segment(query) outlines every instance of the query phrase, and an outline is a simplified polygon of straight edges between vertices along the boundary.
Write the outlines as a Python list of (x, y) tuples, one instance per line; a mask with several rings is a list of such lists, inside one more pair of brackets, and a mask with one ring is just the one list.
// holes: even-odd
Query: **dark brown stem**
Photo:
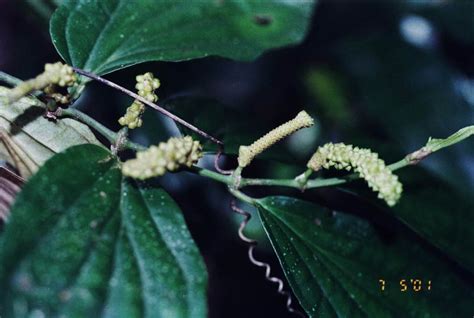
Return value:
[(101, 77), (92, 73), (83, 70), (75, 67), (73, 67), (74, 71), (82, 75), (98, 81), (104, 84), (120, 91), (130, 96), (156, 110), (168, 117), (193, 131), (207, 139), (219, 145), (223, 145), (223, 142), (196, 127), (175, 115), (158, 105), (127, 89)]
[(234, 170), (225, 170), (220, 168), (219, 164), (219, 160), (221, 156), (224, 152), (224, 148), (223, 144), (219, 145), (218, 146), (218, 151), (215, 156), (214, 161), (214, 166), (216, 170), (217, 171), (222, 174), (229, 175), (231, 175), (233, 171)]

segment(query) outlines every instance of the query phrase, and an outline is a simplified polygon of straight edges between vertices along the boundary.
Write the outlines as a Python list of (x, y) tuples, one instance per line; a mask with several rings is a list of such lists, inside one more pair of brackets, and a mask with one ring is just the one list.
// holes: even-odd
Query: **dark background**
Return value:
[[(276, 149), (291, 155), (287, 163), (257, 164), (248, 175), (290, 177), (302, 172), (294, 164), (305, 161), (318, 144), (328, 141), (341, 141), (372, 148), (390, 163), (425, 144), (429, 136), (444, 137), (458, 129), (474, 122), (474, 4), (470, 1), (321, 1), (316, 7), (310, 32), (302, 45), (268, 52), (252, 63), (241, 63), (214, 57), (181, 63), (148, 63), (126, 69), (106, 77), (131, 89), (136, 74), (152, 70), (163, 83), (158, 93), (163, 104), (177, 96), (203, 96), (216, 99), (226, 111), (239, 111), (263, 127), (273, 127), (291, 118), (301, 109), (305, 109), (317, 118), (316, 128), (298, 134)], [(274, 285), (264, 280), (263, 270), (248, 263), (246, 246), (237, 237), (238, 217), (233, 215), (229, 207), (229, 197), (223, 186), (184, 173), (159, 180), (182, 208), (191, 231), (205, 259), (209, 273), (209, 297), (211, 317), (287, 317), (284, 298), (279, 296)], [(0, 0), (0, 70), (24, 79), (32, 77), (42, 70), (44, 63), (60, 60), (49, 39), (47, 19), (26, 1)], [(425, 169), (460, 193), (472, 196), (474, 187), (474, 146), (472, 142), (458, 145), (433, 156), (421, 164)], [(325, 189), (303, 194), (295, 192), (290, 193), (321, 204), (329, 209), (362, 215), (384, 227), (391, 225), (390, 220), (376, 217), (380, 206), (355, 195), (356, 191), (364, 191), (364, 185), (357, 184), (344, 189)], [(130, 103), (129, 98), (93, 82), (80, 102), (80, 108), (112, 129), (118, 130), (117, 119)], [(165, 121), (148, 110), (145, 127), (133, 137), (142, 143), (153, 143), (167, 139), (173, 130), (162, 128)], [(274, 273), (282, 277), (277, 261), (256, 219), (247, 233), (261, 242), (257, 257), (272, 263)], [(289, 193), (282, 189), (253, 189), (250, 194), (257, 196), (269, 193)], [(229, 169), (235, 165), (235, 158), (227, 157), (225, 164)]]

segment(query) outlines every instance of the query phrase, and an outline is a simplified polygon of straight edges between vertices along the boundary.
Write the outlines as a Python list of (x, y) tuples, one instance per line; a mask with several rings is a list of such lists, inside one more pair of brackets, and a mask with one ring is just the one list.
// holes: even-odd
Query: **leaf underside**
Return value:
[(27, 178), (41, 166), (44, 162), (55, 154), (75, 145), (89, 143), (99, 145), (100, 143), (95, 137), (91, 130), (85, 125), (73, 119), (66, 118), (55, 122), (49, 120), (43, 117), (45, 112), (34, 98), (29, 97), (25, 97), (10, 105), (3, 102), (2, 101), (9, 89), (0, 86), (0, 132), (1, 136), (0, 153), (2, 157), (19, 171), (22, 177)]

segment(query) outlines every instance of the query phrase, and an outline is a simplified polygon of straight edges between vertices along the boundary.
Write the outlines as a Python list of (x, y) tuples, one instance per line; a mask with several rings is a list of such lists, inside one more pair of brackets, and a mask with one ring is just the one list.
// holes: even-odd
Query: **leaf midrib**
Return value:
[[(344, 273), (347, 279), (357, 286), (373, 299), (384, 307), (393, 312), (393, 309), (388, 302), (384, 301), (381, 302), (379, 298), (375, 295), (367, 291), (366, 287), (362, 285), (358, 282), (342, 267), (333, 261), (329, 261), (331, 263)], [(306, 245), (306, 241), (298, 229), (293, 228), (286, 220), (277, 214), (273, 214), (290, 230), (296, 234), (297, 234), (301, 241), (305, 242), (304, 244)], [(311, 241), (309, 244), (310, 248), (312, 247), (318, 250), (321, 254), (321, 256), (324, 255), (323, 258), (330, 260), (331, 258), (331, 254), (335, 254), (332, 252), (324, 250), (326, 249), (321, 248)], [(344, 284), (337, 279), (343, 290), (345, 290), (347, 294), (348, 292)], [(361, 310), (365, 311), (359, 302), (355, 299), (353, 299), (358, 305)], [(333, 276), (333, 274), (329, 266), (324, 265), (328, 270)], [(288, 213), (284, 211), (280, 212)]]
[(190, 297), (189, 290), (190, 283), (186, 274), (179, 259), (176, 255), (175, 250), (169, 247), (168, 241), (162, 237), (164, 237), (159, 226), (155, 221), (151, 213), (148, 203), (145, 199), (143, 195), (143, 189), (139, 187), (140, 199), (146, 208), (148, 217), (154, 225), (153, 229), (154, 228), (157, 235), (162, 238), (162, 240), (167, 249), (175, 259), (177, 264), (178, 264), (180, 275), (185, 283), (186, 289), (185, 288), (187, 303), (188, 301), (188, 305), (185, 309), (185, 313), (189, 314), (189, 309), (191, 305), (189, 298)]

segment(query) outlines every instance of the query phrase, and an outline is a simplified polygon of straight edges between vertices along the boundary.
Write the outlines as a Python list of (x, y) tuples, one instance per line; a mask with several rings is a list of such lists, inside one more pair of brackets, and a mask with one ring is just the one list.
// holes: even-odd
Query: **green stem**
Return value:
[(298, 182), (294, 179), (269, 179), (247, 178), (242, 178), (240, 182), (240, 187), (251, 186), (282, 186), (287, 187), (300, 188), (300, 186)]
[[(301, 184), (297, 180), (293, 179), (272, 179), (250, 178), (241, 178), (240, 184), (240, 188), (248, 186), (278, 186), (294, 188), (298, 189), (302, 189)], [(194, 166), (191, 171), (201, 176), (206, 177), (225, 184), (229, 186), (234, 187), (235, 183), (233, 175), (223, 175), (213, 171), (203, 168)], [(330, 186), (345, 183), (357, 177), (357, 175), (352, 175), (345, 178), (339, 178), (319, 179), (309, 180), (304, 188), (314, 188)]]
[[(100, 134), (106, 138), (111, 144), (115, 144), (121, 137), (121, 135), (109, 129), (101, 124), (91, 117), (80, 111), (76, 109), (72, 108), (63, 109), (59, 112), (58, 117), (68, 116), (74, 118), (80, 121), (94, 129)], [(130, 149), (137, 150), (137, 151), (146, 149), (146, 147), (132, 142), (127, 139), (123, 144), (124, 147)]]
[[(233, 195), (242, 200), (251, 204), (255, 204), (255, 199), (252, 198), (239, 191), (237, 188), (248, 186), (279, 186), (300, 189), (325, 187), (343, 184), (351, 181), (360, 178), (357, 174), (352, 174), (342, 178), (332, 178), (324, 179), (320, 178), (308, 180), (313, 172), (309, 169), (299, 176), (294, 179), (273, 179), (241, 178), (241, 172), (242, 168), (237, 168), (232, 175), (225, 175), (206, 169), (198, 167), (193, 167), (191, 171), (200, 175), (228, 185), (230, 191)], [(474, 126), (470, 126), (462, 129), (445, 139), (431, 139), (426, 146), (406, 156), (402, 159), (388, 166), (393, 171), (400, 169), (409, 165), (414, 165), (433, 152), (456, 143), (474, 134)], [(60, 109), (57, 115), (60, 117), (65, 116), (72, 117), (91, 127), (106, 138), (112, 145), (116, 145), (118, 141), (123, 147), (138, 151), (147, 149), (143, 146), (132, 142), (126, 138), (126, 130), (122, 130), (117, 133), (107, 128), (89, 116), (74, 108)], [(22, 81), (10, 75), (0, 71), (0, 80), (13, 86), (21, 84), (26, 85)]]
[(388, 166), (389, 169), (393, 171), (397, 170), (409, 165), (413, 164), (408, 158), (408, 156), (407, 156), (402, 159), (396, 162), (389, 165)]
[(22, 83), (23, 82), (22, 80), (8, 74), (4, 72), (0, 71), (0, 81), (8, 84), (11, 86), (16, 86)]
[[(298, 178), (292, 179), (274, 179), (252, 178), (241, 178), (239, 188), (242, 188), (248, 186), (276, 186), (293, 188), (302, 190), (303, 189), (307, 189), (325, 187), (343, 184), (361, 178), (356, 174), (351, 174), (342, 178), (326, 178), (328, 179), (319, 178), (311, 180), (307, 180), (303, 185)], [(213, 171), (198, 167), (194, 167), (193, 171), (198, 174), (230, 186), (234, 186), (234, 176), (223, 175)], [(397, 170), (412, 164), (406, 157), (388, 166), (393, 171)], [(310, 173), (306, 170), (301, 176), (309, 177)]]
[(195, 166), (191, 168), (192, 172), (196, 173), (201, 176), (206, 177), (225, 184), (228, 185), (233, 185), (233, 178), (229, 175), (225, 175), (203, 168)]
[(345, 183), (353, 180), (359, 177), (356, 175), (351, 175), (344, 178), (331, 178), (325, 179), (317, 178), (319, 179), (308, 180), (305, 185), (301, 185), (301, 183), (294, 179), (258, 179), (242, 178), (241, 183), (240, 182), (241, 187), (250, 186), (278, 186), (294, 188), (302, 190), (302, 189), (306, 189), (324, 187), (336, 185)]
[(228, 188), (230, 193), (233, 195), (237, 198), (252, 205), (255, 205), (256, 201), (257, 200), (253, 198), (232, 187), (233, 186), (229, 186)]
[(116, 133), (109, 129), (104, 126), (91, 117), (74, 108), (69, 108), (67, 109), (63, 109), (59, 112), (58, 116), (62, 117), (65, 116), (71, 117), (78, 120), (91, 127), (107, 139), (110, 143), (114, 143), (117, 138), (117, 133)]
[(300, 186), (300, 188), (304, 189), (308, 181), (310, 176), (311, 176), (314, 171), (312, 169), (308, 168), (305, 172), (295, 178), (295, 180)]

